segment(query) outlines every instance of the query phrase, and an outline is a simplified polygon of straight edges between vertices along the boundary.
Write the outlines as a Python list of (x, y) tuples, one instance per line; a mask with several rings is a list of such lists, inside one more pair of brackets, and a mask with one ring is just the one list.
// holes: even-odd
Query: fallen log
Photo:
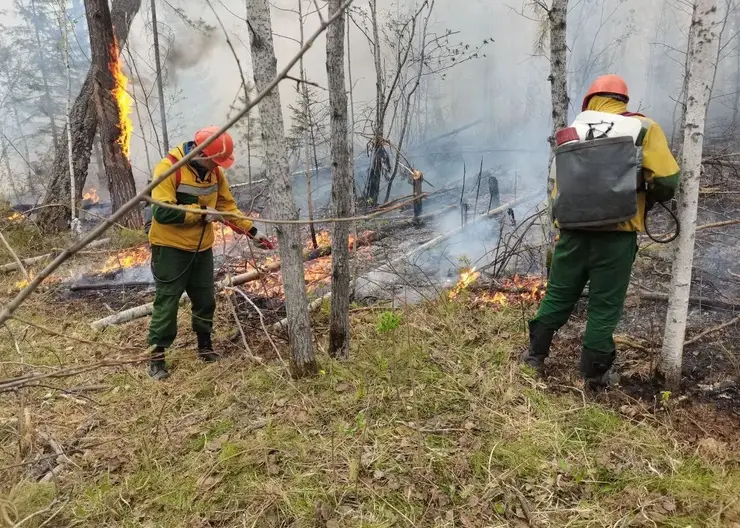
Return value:
[(152, 281), (128, 281), (126, 282), (111, 282), (93, 283), (73, 284), (69, 287), (70, 291), (106, 290), (131, 287), (153, 286), (156, 284)]
[[(29, 265), (45, 261), (56, 256), (57, 252), (50, 252), (45, 254), (20, 260), (23, 265)], [(19, 268), (16, 262), (5, 264), (0, 266), (0, 272), (6, 273), (18, 270)], [(87, 246), (90, 248), (98, 247), (110, 242), (109, 238), (105, 238), (93, 242)]]
[[(90, 326), (95, 330), (100, 330), (108, 326), (125, 323), (151, 314), (153, 310), (153, 301), (146, 304), (134, 307), (93, 322)], [(217, 292), (228, 286), (234, 286), (256, 280), (268, 273), (276, 271), (280, 268), (280, 263), (276, 262), (268, 265), (259, 270), (253, 270), (249, 272), (221, 280), (214, 285)], [(183, 303), (188, 298), (187, 293), (183, 293), (179, 303)]]

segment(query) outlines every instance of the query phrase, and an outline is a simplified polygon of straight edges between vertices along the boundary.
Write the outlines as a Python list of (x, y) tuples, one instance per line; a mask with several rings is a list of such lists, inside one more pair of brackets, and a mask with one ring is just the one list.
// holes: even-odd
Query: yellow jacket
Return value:
[[(188, 163), (168, 177), (153, 189), (152, 197), (155, 201), (186, 206), (194, 212), (175, 210), (153, 205), (152, 210), (153, 217), (148, 239), (152, 245), (166, 246), (189, 251), (204, 251), (210, 249), (214, 243), (213, 225), (204, 223), (204, 215), (200, 211), (202, 206), (226, 212), (238, 212), (239, 210), (222, 169), (218, 167), (208, 172)], [(193, 148), (193, 142), (187, 142), (169, 151), (168, 157), (161, 160), (154, 169), (153, 178), (157, 179), (177, 161)], [(251, 220), (234, 217), (226, 217), (230, 222), (253, 234), (255, 230)]]
[[(660, 126), (656, 123), (643, 116), (638, 116), (643, 120), (649, 121), (650, 125), (643, 140), (643, 176), (651, 195), (657, 200), (663, 202), (672, 198), (678, 186), (680, 171), (679, 167), (669, 148), (666, 137)], [(600, 96), (595, 96), (590, 99), (587, 110), (623, 115), (627, 113), (627, 104), (611, 98)], [(611, 230), (644, 232), (644, 220), (646, 204), (646, 193), (638, 192), (638, 212), (632, 219), (618, 224)], [(552, 194), (553, 200), (557, 194), (556, 185)]]

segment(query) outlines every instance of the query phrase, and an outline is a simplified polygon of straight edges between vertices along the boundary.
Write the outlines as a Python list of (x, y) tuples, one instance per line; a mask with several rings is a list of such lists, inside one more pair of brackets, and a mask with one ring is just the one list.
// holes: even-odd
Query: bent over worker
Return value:
[(555, 156), (555, 181), (553, 215), (560, 234), (554, 250), (546, 295), (535, 318), (529, 322), (530, 346), (523, 356), (523, 361), (543, 374), (554, 333), (566, 323), (584, 288), (588, 282), (588, 316), (580, 362), (580, 374), (592, 389), (618, 382), (619, 376), (613, 368), (616, 352), (613, 334), (621, 317), (637, 247), (637, 233), (644, 230), (647, 210), (654, 204), (672, 199), (679, 182), (679, 168), (669, 149), (666, 138), (659, 125), (642, 115), (627, 112), (628, 88), (624, 80), (615, 74), (595, 79), (583, 102), (582, 111), (571, 126), (558, 132)]
[[(213, 251), (214, 235), (212, 223), (225, 221), (220, 215), (205, 212), (205, 208), (225, 212), (240, 212), (222, 170), (234, 164), (233, 141), (229, 133), (223, 133), (201, 151), (198, 156), (169, 176), (153, 189), (152, 197), (155, 202), (185, 206), (189, 211), (169, 209), (155, 203), (152, 208), (152, 220), (149, 238), (152, 254), (152, 270), (155, 280), (156, 292), (148, 339), (149, 345), (156, 347), (152, 354), (148, 375), (159, 380), (169, 376), (165, 363), (165, 350), (171, 346), (177, 334), (177, 313), (182, 292), (187, 292), (192, 304), (192, 329), (197, 334), (198, 357), (205, 362), (215, 361), (219, 356), (213, 349), (211, 338), (215, 308)], [(212, 126), (198, 130), (193, 141), (186, 142), (171, 150), (167, 156), (156, 165), (153, 177), (158, 178), (192, 150), (218, 132), (218, 127)], [(229, 222), (252, 238), (262, 247), (271, 247), (269, 240), (246, 218), (229, 217)]]

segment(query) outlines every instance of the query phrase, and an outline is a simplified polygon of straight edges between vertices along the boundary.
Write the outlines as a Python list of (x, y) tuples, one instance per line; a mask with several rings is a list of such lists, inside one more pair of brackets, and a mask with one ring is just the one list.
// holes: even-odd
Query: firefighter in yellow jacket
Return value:
[(616, 75), (606, 75), (595, 80), (584, 100), (582, 110), (571, 126), (558, 132), (555, 159), (554, 221), (561, 232), (553, 254), (546, 295), (536, 316), (529, 324), (530, 344), (523, 357), (525, 362), (542, 374), (554, 334), (566, 323), (585, 286), (589, 283), (588, 316), (580, 362), (580, 374), (591, 387), (605, 386), (619, 379), (612, 367), (616, 352), (613, 334), (620, 319), (637, 249), (637, 233), (645, 229), (646, 211), (656, 202), (664, 202), (672, 198), (679, 182), (679, 168), (668, 146), (666, 138), (659, 125), (642, 115), (627, 112), (628, 89), (624, 80)]
[[(152, 254), (152, 270), (156, 285), (156, 292), (148, 339), (149, 345), (156, 347), (152, 354), (148, 375), (159, 380), (169, 376), (165, 363), (165, 350), (171, 346), (177, 334), (177, 314), (181, 295), (186, 291), (192, 303), (192, 329), (197, 334), (199, 359), (209, 362), (218, 359), (218, 353), (214, 352), (211, 340), (213, 317), (215, 309), (213, 251), (214, 237), (213, 222), (222, 222), (226, 220), (255, 240), (261, 247), (272, 247), (269, 241), (247, 218), (227, 217), (204, 213), (205, 208), (226, 212), (239, 212), (223, 171), (234, 163), (233, 141), (229, 133), (223, 133), (188, 163), (161, 182), (152, 192), (152, 198), (156, 202), (186, 206), (188, 211), (169, 209), (155, 204), (152, 208), (152, 219), (149, 237)], [(186, 142), (173, 149), (155, 167), (153, 177), (157, 179), (193, 149), (218, 132), (218, 127), (212, 126), (199, 130), (192, 141)]]

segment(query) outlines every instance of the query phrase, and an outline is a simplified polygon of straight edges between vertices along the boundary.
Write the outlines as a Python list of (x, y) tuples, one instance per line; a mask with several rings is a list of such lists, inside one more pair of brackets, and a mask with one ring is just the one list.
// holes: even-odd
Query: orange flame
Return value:
[(461, 270), (460, 275), (458, 282), (454, 288), (449, 292), (449, 298), (453, 299), (472, 284), (475, 283), (480, 276), (480, 272), (478, 272), (473, 268), (468, 268)]
[(14, 212), (13, 214), (7, 217), (8, 220), (16, 222), (24, 219), (24, 215), (18, 212)]
[(115, 82), (115, 86), (112, 93), (118, 105), (119, 113), (119, 121), (118, 125), (120, 132), (119, 137), (117, 141), (121, 147), (123, 155), (128, 159), (129, 158), (131, 137), (133, 129), (133, 124), (130, 116), (132, 109), (133, 100), (126, 90), (128, 83), (128, 78), (123, 72), (119, 46), (117, 40), (114, 35), (114, 41), (111, 47), (110, 54), (109, 70), (113, 76)]
[(146, 245), (141, 245), (118, 253), (109, 257), (104, 265), (99, 271), (101, 273), (105, 273), (121, 269), (135, 267), (146, 263), (149, 261), (150, 251)]
[(100, 200), (100, 198), (95, 187), (91, 187), (91, 188), (83, 193), (83, 199), (88, 201), (92, 203), (98, 203)]

